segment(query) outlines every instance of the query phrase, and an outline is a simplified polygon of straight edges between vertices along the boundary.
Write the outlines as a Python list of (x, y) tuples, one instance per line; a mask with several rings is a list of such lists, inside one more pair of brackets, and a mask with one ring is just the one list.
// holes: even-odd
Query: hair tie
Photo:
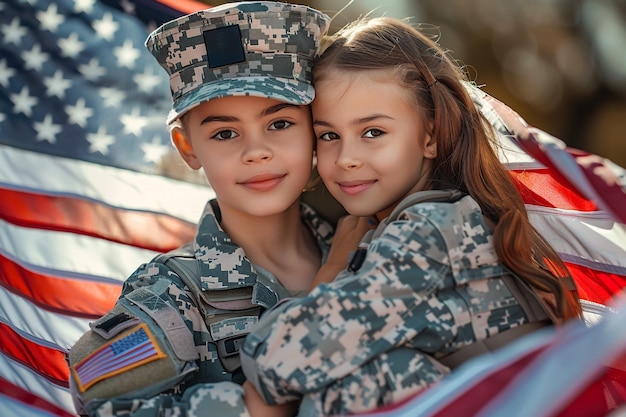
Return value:
[(428, 84), (428, 87), (431, 88), (436, 84), (438, 83), (438, 80), (435, 79), (432, 83)]

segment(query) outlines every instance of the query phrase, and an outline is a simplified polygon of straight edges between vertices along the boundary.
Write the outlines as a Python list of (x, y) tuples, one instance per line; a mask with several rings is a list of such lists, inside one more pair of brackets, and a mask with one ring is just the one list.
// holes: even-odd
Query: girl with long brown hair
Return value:
[(472, 88), (462, 71), (438, 44), (404, 21), (391, 18), (373, 18), (356, 22), (327, 39), (314, 66), (315, 99), (312, 106), (317, 145), (317, 168), (327, 188), (352, 216), (340, 223), (333, 245), (351, 241), (352, 229), (371, 218), (381, 223), (370, 242), (366, 238), (350, 261), (330, 255), (323, 276), (339, 278), (312, 290), (308, 297), (287, 302), (267, 314), (246, 341), (241, 355), (245, 374), (269, 405), (301, 398), (308, 415), (342, 414), (368, 410), (404, 399), (444, 377), (454, 367), (483, 352), (492, 350), (537, 329), (580, 317), (581, 309), (570, 275), (556, 253), (530, 223), (523, 202), (509, 174), (498, 159), (494, 132), (471, 99), (468, 89)]

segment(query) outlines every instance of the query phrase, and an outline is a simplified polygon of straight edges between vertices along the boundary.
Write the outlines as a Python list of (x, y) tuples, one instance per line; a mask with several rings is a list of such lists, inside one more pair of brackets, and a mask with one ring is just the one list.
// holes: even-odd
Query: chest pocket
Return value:
[(210, 334), (211, 340), (216, 346), (220, 362), (226, 371), (232, 373), (240, 369), (239, 352), (247, 336), (255, 327), (262, 312), (276, 304), (279, 299), (278, 294), (258, 279), (251, 285), (228, 288), (204, 290), (200, 282), (201, 273), (199, 268), (198, 261), (190, 251), (182, 251), (162, 255), (155, 260), (161, 262), (178, 275), (198, 298), (196, 300)]

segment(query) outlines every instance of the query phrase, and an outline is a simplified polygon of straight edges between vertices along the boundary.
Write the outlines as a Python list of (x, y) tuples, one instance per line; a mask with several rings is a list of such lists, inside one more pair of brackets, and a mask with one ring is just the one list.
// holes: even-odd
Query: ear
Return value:
[(174, 127), (171, 132), (171, 138), (174, 145), (183, 159), (191, 169), (197, 170), (202, 167), (201, 163), (196, 156), (194, 151), (188, 139), (184, 130), (180, 127)]
[(437, 145), (436, 141), (433, 136), (429, 134), (425, 134), (425, 140), (424, 157), (428, 159), (435, 159), (437, 155)]
[(435, 159), (437, 155), (437, 142), (435, 137), (432, 133), (433, 129), (432, 122), (430, 122), (427, 127), (427, 129), (424, 133), (423, 141), (424, 145), (424, 157), (428, 159)]

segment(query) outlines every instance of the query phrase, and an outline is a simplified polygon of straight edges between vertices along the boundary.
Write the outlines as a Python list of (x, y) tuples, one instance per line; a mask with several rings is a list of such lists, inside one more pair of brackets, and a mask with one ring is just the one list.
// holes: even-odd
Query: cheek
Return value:
[(323, 145), (319, 147), (319, 144), (316, 152), (317, 156), (317, 170), (324, 181), (326, 177), (329, 177), (335, 165), (335, 158), (332, 152), (329, 147)]
[(202, 159), (202, 163), (204, 171), (208, 181), (213, 185), (214, 183), (217, 184), (222, 178), (226, 177), (231, 176), (231, 171), (235, 170), (236, 164), (230, 163), (228, 158), (217, 158), (214, 156), (204, 156)]

